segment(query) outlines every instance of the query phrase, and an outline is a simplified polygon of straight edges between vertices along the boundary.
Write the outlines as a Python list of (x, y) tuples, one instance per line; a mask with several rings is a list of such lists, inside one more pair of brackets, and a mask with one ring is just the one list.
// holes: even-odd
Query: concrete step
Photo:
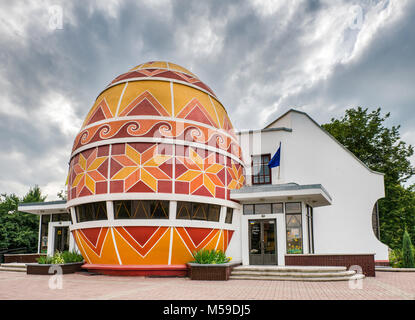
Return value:
[(2, 263), (1, 265), (0, 263), (0, 267), (11, 268), (18, 268), (27, 269), (26, 263)]
[(348, 269), (345, 267), (337, 267), (315, 266), (238, 266), (232, 269), (234, 271), (261, 272), (280, 272), (284, 273), (289, 272), (312, 273), (320, 273), (339, 272), (343, 272)]
[(0, 270), (0, 271), (4, 271), (19, 272), (26, 272), (26, 269), (18, 267), (17, 268), (7, 267), (2, 267), (1, 265)]
[(298, 278), (316, 278), (320, 277), (329, 278), (353, 276), (357, 273), (354, 271), (347, 271), (325, 272), (289, 272), (257, 271), (244, 271), (232, 270), (232, 276), (239, 276), (266, 277), (264, 278), (271, 277), (284, 277), (293, 278), (291, 277)]
[(230, 279), (239, 280), (260, 280), (271, 281), (269, 280), (276, 281), (301, 281), (316, 282), (337, 281), (341, 281), (358, 280), (363, 279), (366, 277), (362, 274), (356, 274), (352, 276), (330, 277), (308, 277), (304, 278), (294, 277), (288, 277), (278, 276), (280, 277), (275, 276), (271, 277), (257, 276), (236, 276), (232, 275), (231, 274)]

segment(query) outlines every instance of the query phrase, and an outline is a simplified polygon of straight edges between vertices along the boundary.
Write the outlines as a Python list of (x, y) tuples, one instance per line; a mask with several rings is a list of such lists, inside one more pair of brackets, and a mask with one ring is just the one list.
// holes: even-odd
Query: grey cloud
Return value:
[[(330, 2), (313, 0), (305, 1), (284, 25), (285, 7), (269, 16), (260, 16), (249, 1), (214, 1), (175, 1), (154, 7), (148, 2), (124, 1), (117, 10), (115, 18), (101, 10), (90, 10), (85, 1), (62, 2), (64, 17), (63, 29), (46, 33), (38, 18), (29, 21), (26, 40), (0, 37), (0, 72), (4, 83), (0, 91), (9, 102), (28, 114), (29, 119), (52, 93), (57, 93), (69, 101), (78, 119), (83, 119), (99, 93), (113, 78), (140, 63), (150, 60), (168, 60), (189, 68), (214, 90), (227, 109), (236, 128), (257, 128), (265, 125), (259, 116), (259, 110), (271, 110), (272, 105), (284, 96), (282, 85), (299, 73), (298, 67), (313, 51), (303, 43), (303, 36), (319, 28), (318, 15), (331, 6)], [(331, 77), (282, 100), (278, 112), (269, 114), (269, 121), (290, 106), (312, 106), (310, 114), (320, 122), (328, 120), (324, 108), (333, 105), (338, 106), (329, 116), (338, 116), (343, 108), (359, 102), (368, 106), (381, 104), (394, 111), (395, 119), (408, 127), (414, 112), (411, 108), (414, 64), (412, 60), (415, 42), (413, 33), (414, 5), (406, 16), (388, 33), (381, 33), (360, 59), (352, 64), (336, 67)], [(66, 135), (60, 127), (45, 119), (38, 124), (7, 113), (0, 113), (2, 118), (0, 126), (2, 158), (0, 173), (3, 187), (12, 179), (28, 187), (36, 183), (44, 185), (51, 181), (63, 181), (73, 137)], [(197, 36), (205, 36), (196, 32), (208, 26), (220, 40), (210, 55), (195, 55), (192, 50)], [(49, 154), (59, 154), (61, 165), (55, 170), (47, 166)], [(24, 154), (24, 160), (5, 162), (5, 155), (16, 150)], [(354, 47), (356, 31), (344, 35), (348, 51)], [(28, 163), (32, 166), (30, 172), (17, 170)], [(21, 190), (0, 190), (0, 192), (24, 192)], [(44, 12), (45, 8), (39, 7), (36, 12)]]
[[(362, 106), (370, 108), (380, 107), (386, 112), (391, 112), (393, 124), (402, 124), (402, 132), (413, 128), (415, 93), (414, 89), (415, 79), (415, 60), (413, 59), (415, 50), (415, 35), (413, 31), (415, 27), (415, 5), (413, 4), (408, 9), (404, 18), (393, 27), (378, 33), (369, 48), (354, 62), (344, 65), (338, 65), (329, 78), (319, 82), (309, 89), (289, 98), (284, 102), (286, 106), (300, 106), (313, 105), (313, 113), (322, 121), (328, 121), (331, 117), (340, 115), (348, 107)], [(329, 114), (324, 110), (331, 105), (338, 107)], [(270, 121), (277, 114), (270, 114), (269, 119)]]

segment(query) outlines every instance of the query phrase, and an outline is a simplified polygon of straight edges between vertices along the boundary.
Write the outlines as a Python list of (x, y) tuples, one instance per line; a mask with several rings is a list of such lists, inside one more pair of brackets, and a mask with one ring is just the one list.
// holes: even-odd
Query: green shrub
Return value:
[(392, 250), (389, 255), (389, 260), (391, 267), (396, 268), (402, 268), (403, 266), (403, 259), (402, 250), (400, 249), (394, 249), (396, 250)]
[(73, 251), (73, 252), (66, 251), (62, 252), (56, 251), (54, 255), (52, 256), (42, 256), (36, 259), (39, 264), (61, 264), (68, 263), (81, 262), (83, 261), (83, 257), (79, 254)]
[(409, 234), (406, 229), (403, 238), (402, 253), (403, 267), (406, 268), (415, 268), (414, 254), (414, 250), (411, 241)]
[(223, 251), (219, 250), (213, 250), (202, 249), (198, 251), (193, 253), (193, 257), (194, 259), (193, 263), (206, 264), (221, 264), (229, 262), (232, 259), (227, 257)]
[(77, 253), (73, 251), (72, 252), (68, 251), (64, 251), (63, 253), (62, 251), (62, 256), (64, 260), (65, 263), (68, 263), (81, 262), (84, 260), (82, 255)]
[(56, 251), (52, 258), (52, 264), (61, 264), (65, 263), (65, 262), (62, 256), (62, 253), (58, 251)]
[(40, 264), (52, 264), (52, 257), (48, 256), (41, 256), (35, 260)]

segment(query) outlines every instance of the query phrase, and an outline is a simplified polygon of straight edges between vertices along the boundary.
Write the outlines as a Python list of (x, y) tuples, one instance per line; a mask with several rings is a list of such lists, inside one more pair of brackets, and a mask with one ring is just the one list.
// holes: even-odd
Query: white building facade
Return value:
[[(375, 260), (388, 260), (388, 247), (379, 241), (373, 230), (372, 217), (377, 200), (384, 197), (384, 175), (371, 170), (323, 129), (305, 113), (294, 110), (290, 110), (262, 130), (238, 133), (245, 163), (246, 175), (246, 185), (241, 189), (231, 191), (231, 198), (240, 202), (239, 223), (237, 237), (228, 249), (228, 254), (242, 261), (243, 265), (256, 264), (272, 264), (285, 265), (285, 254), (375, 254)], [(269, 170), (267, 165), (281, 144), (280, 166)]]

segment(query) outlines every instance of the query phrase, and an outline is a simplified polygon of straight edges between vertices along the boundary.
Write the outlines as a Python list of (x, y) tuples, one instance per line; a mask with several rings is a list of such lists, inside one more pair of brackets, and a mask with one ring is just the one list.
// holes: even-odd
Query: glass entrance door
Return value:
[(249, 220), (249, 251), (250, 249), (249, 261), (251, 265), (276, 265), (277, 263), (276, 233), (276, 224), (275, 219), (271, 220)]
[(67, 227), (55, 227), (55, 235), (54, 248), (54, 252), (59, 251), (68, 251), (69, 249), (69, 228)]

